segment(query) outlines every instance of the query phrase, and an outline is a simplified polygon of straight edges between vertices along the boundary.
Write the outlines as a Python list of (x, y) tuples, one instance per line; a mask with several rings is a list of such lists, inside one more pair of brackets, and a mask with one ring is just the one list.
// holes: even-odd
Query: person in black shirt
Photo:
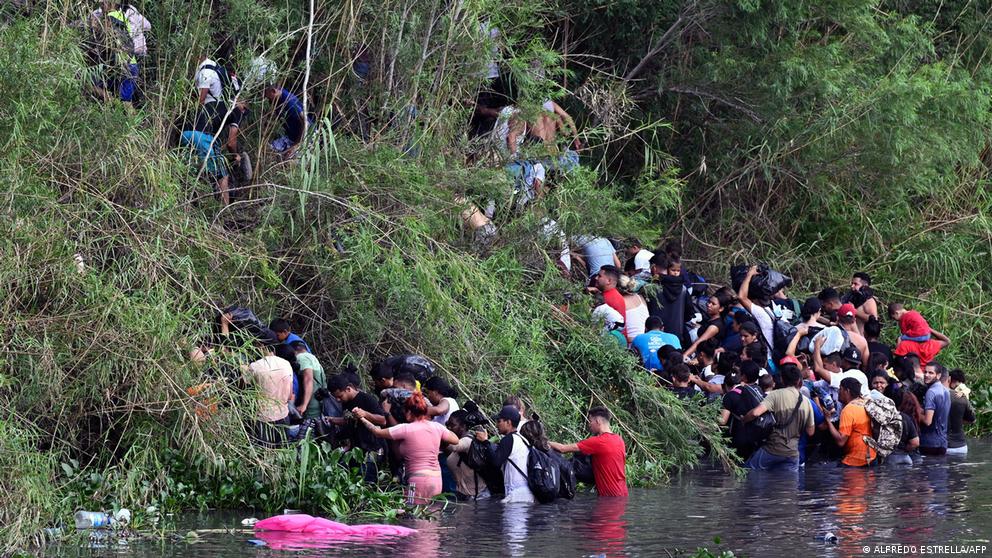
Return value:
[(379, 426), (386, 426), (386, 413), (374, 396), (358, 390), (355, 386), (352, 378), (347, 374), (338, 374), (329, 379), (327, 383), (327, 389), (341, 404), (344, 410), (354, 416), (354, 420), (344, 417), (335, 417), (327, 419), (337, 425), (341, 426), (340, 437), (349, 447), (375, 452), (383, 448), (382, 441), (374, 437), (367, 429), (357, 427), (356, 420), (364, 418)]
[(722, 404), (723, 408), (721, 412), (720, 425), (729, 425), (729, 433), (731, 440), (731, 444), (740, 457), (746, 460), (757, 448), (757, 442), (754, 437), (753, 431), (741, 422), (741, 418), (760, 403), (763, 396), (756, 385), (758, 381), (761, 367), (753, 362), (742, 362), (740, 366), (742, 377), (732, 374), (726, 377), (724, 385), (725, 393)]
[(864, 336), (867, 342), (869, 353), (881, 353), (885, 355), (890, 364), (893, 360), (893, 355), (891, 347), (886, 344), (879, 341), (881, 333), (881, 324), (878, 319), (874, 317), (870, 317), (864, 324)]
[(692, 397), (698, 392), (690, 380), (691, 372), (688, 366), (682, 363), (680, 363), (671, 367), (669, 371), (672, 379), (672, 384), (669, 388), (679, 399), (687, 399)]

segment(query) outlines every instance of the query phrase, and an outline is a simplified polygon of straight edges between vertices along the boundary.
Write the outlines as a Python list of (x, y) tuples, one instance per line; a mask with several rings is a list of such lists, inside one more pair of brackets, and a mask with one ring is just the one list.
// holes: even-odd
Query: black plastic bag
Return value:
[[(759, 264), (756, 275), (751, 280), (748, 292), (748, 297), (754, 299), (758, 298), (765, 299), (770, 299), (773, 294), (792, 285), (792, 279), (780, 272), (769, 268), (766, 264)], [(743, 283), (749, 269), (748, 265), (737, 265), (731, 267), (730, 273), (732, 286), (735, 291), (739, 291), (740, 287)]]
[(594, 484), (595, 482), (591, 461), (591, 456), (580, 453), (575, 453), (571, 460), (573, 472), (577, 481), (587, 484)]

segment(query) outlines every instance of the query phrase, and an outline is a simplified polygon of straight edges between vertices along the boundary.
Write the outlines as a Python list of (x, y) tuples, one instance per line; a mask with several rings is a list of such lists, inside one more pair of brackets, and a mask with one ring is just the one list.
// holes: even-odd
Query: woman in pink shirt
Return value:
[(408, 398), (404, 405), (407, 423), (384, 429), (363, 418), (362, 422), (376, 437), (404, 442), (399, 445), (398, 453), (403, 459), (407, 475), (407, 482), (414, 486), (412, 503), (420, 505), (425, 504), (442, 492), (442, 479), (438, 456), (441, 443), (458, 444), (458, 437), (444, 426), (429, 419), (427, 401), (418, 390)]

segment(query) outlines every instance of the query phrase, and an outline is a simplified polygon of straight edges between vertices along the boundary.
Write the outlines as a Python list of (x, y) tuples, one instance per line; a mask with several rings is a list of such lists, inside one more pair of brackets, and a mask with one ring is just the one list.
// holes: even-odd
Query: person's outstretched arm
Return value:
[(562, 444), (555, 442), (549, 442), (551, 448), (560, 453), (573, 453), (580, 452), (579, 448), (577, 443), (569, 444)]
[(752, 302), (748, 297), (748, 292), (751, 280), (757, 273), (757, 266), (752, 265), (749, 269), (746, 276), (738, 290), (738, 297), (739, 301), (744, 308), (753, 314), (752, 309)]

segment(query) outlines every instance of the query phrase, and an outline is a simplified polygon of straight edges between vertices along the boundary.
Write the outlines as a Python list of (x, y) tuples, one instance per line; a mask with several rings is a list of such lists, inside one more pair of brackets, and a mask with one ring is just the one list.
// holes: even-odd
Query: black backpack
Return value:
[(512, 459), (508, 461), (517, 471), (527, 479), (529, 488), (538, 502), (544, 504), (552, 503), (557, 499), (560, 489), (560, 472), (557, 464), (548, 452), (533, 447), (519, 434), (514, 433), (513, 435), (518, 435), (528, 448), (527, 472), (521, 471)]
[(573, 499), (576, 493), (577, 481), (576, 474), (571, 461), (556, 451), (552, 451), (550, 455), (556, 463), (558, 467), (560, 476), (560, 481), (558, 497), (570, 500)]
[(583, 483), (593, 485), (595, 481), (591, 460), (591, 456), (577, 452), (569, 461), (577, 481)]
[(773, 362), (777, 363), (785, 356), (792, 339), (797, 334), (797, 327), (775, 315), (773, 311), (765, 307), (761, 307), (769, 316), (772, 322), (773, 339), (768, 340), (771, 350), (771, 355)]
[(476, 483), (480, 477), (492, 496), (506, 493), (502, 472), (494, 464), (494, 450), (491, 442), (483, 442), (473, 438), (468, 452), (460, 454), (460, 461), (476, 472)]

